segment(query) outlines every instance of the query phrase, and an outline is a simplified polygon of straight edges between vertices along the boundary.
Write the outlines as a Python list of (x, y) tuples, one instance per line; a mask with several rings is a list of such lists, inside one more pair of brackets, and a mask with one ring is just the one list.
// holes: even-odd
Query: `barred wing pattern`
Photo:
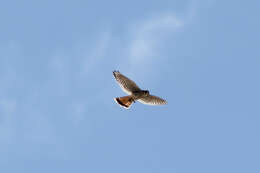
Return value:
[(162, 105), (167, 104), (167, 101), (159, 97), (151, 95), (144, 97), (138, 100), (140, 102), (144, 104), (151, 105)]
[(113, 74), (116, 80), (123, 91), (130, 95), (133, 94), (131, 93), (135, 91), (139, 91), (141, 90), (136, 84), (136, 83), (120, 73), (119, 71), (113, 71)]

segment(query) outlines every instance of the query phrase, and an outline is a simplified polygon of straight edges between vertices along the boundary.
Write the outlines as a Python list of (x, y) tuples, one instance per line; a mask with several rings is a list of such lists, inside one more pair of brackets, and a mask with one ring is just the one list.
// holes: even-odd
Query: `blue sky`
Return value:
[[(97, 173), (106, 172), (121, 173), (166, 172), (175, 173), (217, 173), (243, 172), (260, 173), (260, 116), (260, 85), (259, 78), (260, 56), (259, 49), (260, 37), (259, 8), (260, 2), (256, 1), (177, 0), (147, 1), (106, 1), (102, 0), (94, 1), (54, 1), (48, 0), (44, 1), (15, 0), (2, 2), (0, 8), (0, 140), (0, 164), (1, 172), (9, 173), (24, 172), (30, 173), (39, 172), (86, 172)], [(169, 104), (165, 106), (153, 107), (135, 103), (129, 111), (121, 108), (113, 101), (114, 97), (125, 95), (116, 83), (112, 75), (112, 70), (118, 70), (135, 81), (142, 89), (149, 89), (152, 94), (165, 98)]]

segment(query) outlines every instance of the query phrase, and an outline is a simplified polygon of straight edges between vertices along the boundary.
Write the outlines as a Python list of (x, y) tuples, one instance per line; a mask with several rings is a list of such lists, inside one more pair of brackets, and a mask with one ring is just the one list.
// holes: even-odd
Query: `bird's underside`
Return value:
[(168, 103), (163, 99), (159, 97), (151, 95), (150, 95), (148, 90), (142, 90), (137, 86), (135, 82), (123, 75), (118, 71), (114, 71), (113, 74), (115, 78), (122, 90), (128, 94), (128, 96), (118, 97), (114, 99), (119, 105), (127, 109), (136, 101), (138, 101), (144, 104), (153, 105), (163, 105)]

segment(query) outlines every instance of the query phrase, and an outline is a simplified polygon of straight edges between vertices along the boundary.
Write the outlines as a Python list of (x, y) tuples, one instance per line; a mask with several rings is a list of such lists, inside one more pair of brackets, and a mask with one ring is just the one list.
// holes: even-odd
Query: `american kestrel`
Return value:
[(163, 99), (156, 96), (150, 95), (148, 90), (141, 90), (136, 84), (136, 83), (120, 73), (119, 71), (113, 71), (113, 74), (116, 80), (120, 86), (122, 90), (128, 94), (128, 96), (120, 97), (115, 98), (114, 100), (121, 106), (127, 109), (130, 108), (131, 104), (136, 101), (138, 101), (144, 104), (153, 105), (163, 105), (168, 103)]

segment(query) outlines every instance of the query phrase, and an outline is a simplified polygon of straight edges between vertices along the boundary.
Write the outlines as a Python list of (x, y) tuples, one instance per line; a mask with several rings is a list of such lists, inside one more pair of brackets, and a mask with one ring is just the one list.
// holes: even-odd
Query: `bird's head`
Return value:
[(144, 93), (147, 97), (149, 95), (149, 91), (148, 90), (144, 90)]

